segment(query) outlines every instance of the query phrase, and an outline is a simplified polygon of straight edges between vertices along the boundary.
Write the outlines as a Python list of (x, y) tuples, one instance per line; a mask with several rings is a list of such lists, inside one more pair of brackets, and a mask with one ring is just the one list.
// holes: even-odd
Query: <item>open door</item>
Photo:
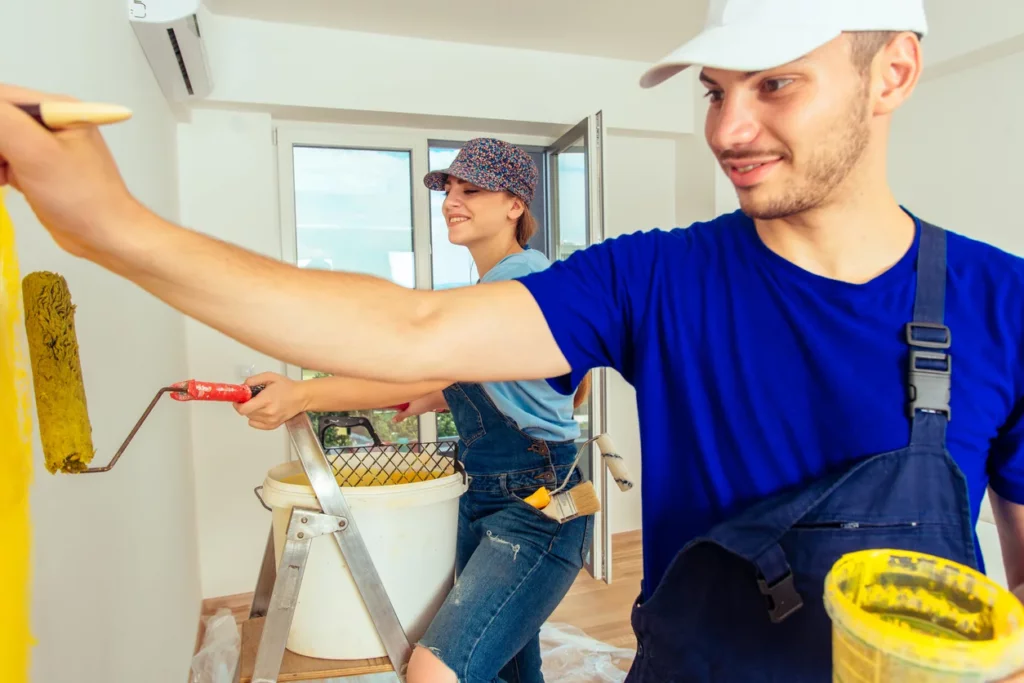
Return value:
[[(546, 188), (551, 259), (564, 259), (575, 251), (604, 240), (603, 136), (602, 113), (597, 112), (577, 124), (545, 150), (544, 157), (547, 173)], [(592, 481), (601, 501), (601, 510), (595, 518), (593, 539), (586, 563), (587, 569), (595, 579), (611, 582), (611, 548), (608, 503), (608, 477), (596, 444), (590, 444), (579, 463), (584, 476)], [(598, 369), (592, 372), (592, 384), (588, 397), (575, 412), (581, 427), (580, 444), (606, 431), (606, 370)]]

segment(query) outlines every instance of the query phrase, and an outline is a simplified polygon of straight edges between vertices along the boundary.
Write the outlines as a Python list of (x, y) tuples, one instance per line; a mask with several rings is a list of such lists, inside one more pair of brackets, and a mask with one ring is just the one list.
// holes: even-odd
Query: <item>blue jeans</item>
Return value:
[[(561, 601), (583, 568), (593, 533), (593, 515), (560, 524), (521, 500), (543, 485), (553, 488), (552, 482), (561, 482), (568, 474), (577, 450), (575, 443), (555, 443), (532, 440), (490, 412), (486, 396), (472, 390), (476, 385), (459, 385), (467, 391), (461, 397), (448, 397), (458, 428), (459, 414), (452, 402), (466, 401), (469, 394), (477, 437), (469, 447), (461, 443), (460, 453), (470, 478), (469, 488), (460, 501), (456, 573), (456, 583), (418, 645), (427, 648), (457, 674), (460, 683), (542, 683), (539, 629)], [(579, 470), (573, 473), (570, 487), (580, 480)]]

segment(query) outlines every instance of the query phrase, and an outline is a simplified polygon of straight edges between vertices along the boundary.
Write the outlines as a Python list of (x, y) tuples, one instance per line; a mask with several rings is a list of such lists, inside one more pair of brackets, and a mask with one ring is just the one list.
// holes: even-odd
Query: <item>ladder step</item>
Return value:
[[(282, 683), (290, 681), (305, 681), (356, 676), (395, 671), (387, 657), (352, 660), (331, 660), (306, 657), (292, 652), (286, 649), (284, 655), (278, 681)], [(239, 683), (251, 683), (259, 644), (263, 628), (265, 617), (255, 617), (241, 623), (241, 650)]]

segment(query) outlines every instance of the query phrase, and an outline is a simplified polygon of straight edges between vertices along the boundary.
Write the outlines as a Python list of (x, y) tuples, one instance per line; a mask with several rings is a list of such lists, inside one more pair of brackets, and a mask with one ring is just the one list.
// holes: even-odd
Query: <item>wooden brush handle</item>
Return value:
[(618, 453), (610, 437), (606, 434), (602, 434), (596, 440), (598, 447), (602, 454), (603, 460), (610, 473), (621, 491), (628, 491), (634, 486), (633, 482), (623, 458)]
[(37, 104), (19, 104), (15, 105), (48, 129), (52, 130), (117, 123), (131, 118), (132, 111), (122, 106), (102, 103), (48, 101)]

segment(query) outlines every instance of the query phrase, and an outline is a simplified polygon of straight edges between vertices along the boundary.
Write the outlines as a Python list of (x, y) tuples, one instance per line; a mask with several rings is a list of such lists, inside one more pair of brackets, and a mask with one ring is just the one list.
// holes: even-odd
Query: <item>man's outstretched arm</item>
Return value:
[(409, 289), (369, 275), (301, 269), (171, 224), (137, 206), (105, 223), (99, 238), (89, 243), (86, 258), (128, 279), (175, 308), (257, 350), (294, 365), (350, 377), (402, 382), (449, 379), (472, 381), (544, 378), (564, 374), (569, 369), (550, 332), (539, 307), (524, 285), (511, 281), (436, 292)]
[(45, 227), (61, 247), (131, 281), (178, 310), (259, 351), (289, 363), (347, 376), (399, 382), (449, 379), (473, 381), (545, 378), (564, 374), (570, 369), (533, 297), (523, 285), (511, 281), (437, 292), (411, 290), (367, 275), (303, 270), (167, 222), (145, 208), (130, 195), (98, 130), (91, 128), (51, 133), (10, 104), (59, 98), (0, 85), (0, 162), (0, 184), (9, 183), (22, 192)]

